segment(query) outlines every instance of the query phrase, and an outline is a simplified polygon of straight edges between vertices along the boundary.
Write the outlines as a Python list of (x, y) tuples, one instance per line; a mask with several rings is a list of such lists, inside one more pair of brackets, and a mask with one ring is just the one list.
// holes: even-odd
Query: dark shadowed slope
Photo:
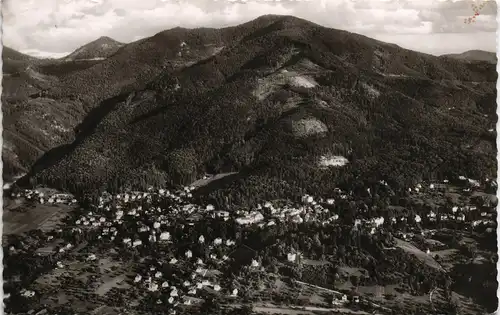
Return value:
[[(487, 63), (471, 63), (414, 52), (352, 33), (325, 28), (294, 17), (266, 16), (221, 33), (226, 35), (240, 32), (239, 40), (225, 41), (225, 47), (218, 54), (185, 68), (176, 68), (153, 81), (144, 89), (135, 91), (126, 99), (106, 102), (101, 110), (92, 112), (86, 119), (96, 123), (83, 125), (77, 141), (53, 155), (58, 158), (40, 160), (36, 168), (19, 183), (46, 183), (79, 193), (94, 192), (102, 188), (160, 183), (187, 183), (204, 173), (241, 172), (209, 195), (219, 203), (226, 201), (244, 203), (253, 199), (294, 195), (307, 190), (320, 194), (338, 185), (385, 179), (401, 190), (418, 178), (466, 175), (473, 177), (493, 176), (496, 169), (495, 154), (495, 83), (497, 76), (494, 65)], [(179, 29), (183, 36), (175, 37), (172, 42), (184, 41), (187, 47), (198, 47), (214, 40), (192, 35), (206, 30), (187, 31)], [(148, 40), (165, 42), (174, 36), (161, 33)]]
[(72, 125), (76, 117), (85, 113), (77, 114), (78, 106), (70, 100), (61, 99), (55, 100), (47, 96), (45, 91), (58, 82), (58, 78), (41, 72), (39, 66), (57, 63), (55, 59), (41, 59), (28, 56), (4, 46), (3, 51), (2, 107), (3, 115), (3, 179), (9, 181), (19, 174), (26, 173), (34, 162), (49, 149), (72, 140)]
[(3, 76), (15, 76), (21, 71), (29, 64), (37, 61), (39, 59), (24, 54), (6, 46), (3, 46), (2, 53), (2, 58), (3, 62), (2, 67)]
[(2, 52), (2, 56), (3, 60), (8, 60), (27, 61), (32, 61), (37, 59), (37, 58), (24, 54), (9, 47), (5, 46), (3, 46)]
[(452, 54), (442, 55), (444, 56), (459, 59), (471, 61), (485, 61), (493, 63), (497, 63), (497, 56), (495, 52), (490, 52), (479, 50), (470, 50), (463, 53), (457, 54)]
[[(73, 130), (82, 121), (86, 114), (102, 101), (115, 96), (142, 88), (159, 74), (175, 70), (216, 54), (224, 48), (253, 32), (274, 23), (274, 17), (269, 16), (235, 27), (220, 29), (211, 29), (207, 28), (193, 29), (176, 28), (161, 32), (153, 36), (122, 46), (105, 60), (93, 58), (89, 60), (39, 59), (25, 55), (7, 47), (3, 49), (4, 66), (3, 89), (2, 99), (4, 107), (4, 124), (11, 135), (9, 142), (3, 149), (4, 179), (9, 181), (15, 176), (26, 172), (36, 159), (49, 149), (75, 139)], [(84, 47), (101, 47), (104, 43), (116, 48), (119, 44), (108, 38), (104, 37), (84, 46), (78, 51), (93, 51)], [(45, 113), (52, 118), (47, 122), (45, 117), (39, 116)], [(41, 124), (46, 127), (33, 129)], [(36, 110), (41, 108), (43, 104), (44, 111)]]
[[(145, 39), (122, 46), (106, 59), (102, 60), (97, 57), (90, 60), (38, 59), (27, 56), (8, 48), (4, 47), (4, 72), (2, 101), (4, 106), (4, 127), (10, 136), (3, 149), (4, 179), (9, 180), (15, 176), (26, 172), (37, 158), (47, 150), (74, 140), (74, 130), (87, 114), (102, 101), (120, 94), (142, 88), (161, 73), (191, 64), (201, 59), (214, 55), (221, 50), (225, 42), (235, 40), (231, 28), (225, 30), (203, 29), (192, 30), (175, 28)], [(75, 55), (82, 57), (81, 53), (98, 53), (87, 47), (102, 48), (102, 44), (109, 44), (116, 48), (119, 44), (108, 38), (102, 38), (76, 51)], [(181, 45), (185, 40), (189, 45)]]

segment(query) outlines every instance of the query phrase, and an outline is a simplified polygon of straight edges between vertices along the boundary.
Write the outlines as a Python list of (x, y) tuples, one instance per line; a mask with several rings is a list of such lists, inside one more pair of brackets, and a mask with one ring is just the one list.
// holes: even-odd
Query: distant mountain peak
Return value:
[(448, 54), (443, 55), (441, 56), (471, 61), (486, 61), (492, 63), (496, 63), (497, 61), (497, 57), (495, 52), (491, 52), (482, 50), (469, 50), (462, 53)]
[(104, 59), (114, 54), (118, 49), (124, 45), (124, 44), (113, 39), (107, 36), (102, 36), (97, 39), (79, 48), (72, 53), (63, 59), (67, 60), (77, 60), (100, 59)]
[(119, 42), (112, 38), (107, 36), (102, 36), (97, 39), (91, 42), (86, 45), (85, 46), (93, 44), (108, 44), (123, 45), (123, 43)]
[(278, 22), (285, 23), (287, 27), (288, 26), (298, 24), (300, 25), (305, 24), (314, 25), (316, 24), (312, 22), (295, 16), (289, 15), (288, 15), (267, 14), (250, 21), (249, 23), (274, 23)]
[(26, 60), (24, 61), (30, 60), (34, 60), (38, 58), (31, 56), (22, 53), (16, 50), (6, 46), (3, 46), (2, 58), (4, 59), (17, 60)]
[(98, 38), (97, 41), (103, 40), (117, 42), (117, 41), (110, 37), (106, 36), (102, 36)]
[(256, 18), (255, 20), (303, 20), (295, 16), (289, 15), (271, 14), (267, 14)]

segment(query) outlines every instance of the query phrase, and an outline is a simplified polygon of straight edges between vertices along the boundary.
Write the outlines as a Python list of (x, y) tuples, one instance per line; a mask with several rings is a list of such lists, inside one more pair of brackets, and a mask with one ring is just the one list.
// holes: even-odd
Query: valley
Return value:
[[(363, 199), (355, 199), (350, 192), (338, 190), (329, 199), (305, 195), (297, 204), (285, 200), (263, 201), (252, 208), (229, 211), (220, 210), (211, 204), (201, 205), (191, 201), (198, 188), (186, 187), (178, 191), (150, 187), (147, 191), (131, 191), (114, 195), (105, 192), (99, 199), (99, 203), (89, 208), (76, 206), (50, 230), (43, 221), (27, 230), (15, 230), (4, 224), (8, 246), (5, 257), (7, 305), (19, 312), (43, 308), (53, 311), (71, 310), (80, 313), (117, 314), (125, 310), (131, 314), (166, 312), (196, 313), (200, 309), (210, 308), (215, 313), (239, 313), (243, 311), (278, 314), (312, 313), (371, 314), (390, 314), (395, 311), (410, 314), (460, 311), (467, 314), (483, 313), (496, 302), (494, 287), (495, 262), (495, 237), (493, 228), (496, 224), (495, 197), (485, 192), (496, 188), (496, 181), (471, 186), (466, 180), (450, 185), (419, 183), (405, 199), (406, 207), (393, 204), (374, 210), (371, 201), (371, 193)], [(65, 208), (75, 202), (72, 197), (39, 189), (21, 191), (8, 197), (17, 207), (7, 206), (3, 222), (13, 220), (9, 212), (41, 213), (46, 206)], [(345, 205), (356, 201), (360, 209), (347, 212)], [(478, 267), (482, 272), (471, 274), (463, 271)], [(449, 202), (450, 196), (458, 196), (457, 200)], [(384, 196), (382, 189), (375, 195)], [(379, 218), (373, 211), (381, 213)]]

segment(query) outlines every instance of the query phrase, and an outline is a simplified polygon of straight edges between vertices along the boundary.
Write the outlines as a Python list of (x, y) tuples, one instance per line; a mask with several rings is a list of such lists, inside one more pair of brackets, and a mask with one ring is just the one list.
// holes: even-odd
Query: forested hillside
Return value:
[[(404, 49), (359, 35), (327, 28), (293, 17), (266, 16), (240, 26), (215, 32), (211, 30), (179, 30), (172, 43), (179, 47), (199, 47), (223, 37), (224, 48), (212, 56), (182, 68), (173, 67), (142, 88), (128, 91), (95, 105), (80, 125), (75, 142), (55, 149), (46, 154), (20, 183), (25, 185), (45, 183), (81, 194), (130, 186), (135, 187), (152, 183), (171, 184), (189, 183), (205, 173), (240, 172), (229, 180), (211, 186), (213, 190), (205, 193), (221, 203), (228, 201), (246, 203), (267, 194), (277, 197), (295, 195), (303, 191), (322, 193), (343, 185), (366, 185), (384, 179), (395, 189), (403, 189), (423, 178), (453, 178), (461, 175), (476, 178), (493, 177), (496, 171), (495, 65), (483, 62), (466, 62), (446, 57), (436, 57)], [(84, 80), (86, 75), (111, 81), (114, 76), (98, 72), (93, 68), (71, 75), (72, 80)], [(349, 161), (343, 166), (326, 166), (321, 163), (339, 155)], [(140, 61), (145, 63), (152, 52), (143, 50)], [(114, 56), (125, 60), (127, 46)], [(148, 40), (165, 41), (161, 33)], [(102, 81), (101, 87), (111, 86), (107, 81)]]

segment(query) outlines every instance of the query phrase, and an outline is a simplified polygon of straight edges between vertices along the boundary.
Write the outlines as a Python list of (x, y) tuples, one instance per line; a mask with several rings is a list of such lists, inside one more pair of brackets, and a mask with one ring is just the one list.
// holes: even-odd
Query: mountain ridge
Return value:
[(492, 63), (496, 63), (497, 61), (497, 56), (495, 52), (492, 52), (480, 50), (469, 50), (461, 53), (447, 54), (441, 56), (466, 60), (471, 61), (486, 61)]
[[(34, 62), (4, 59), (4, 91), (2, 98), (4, 105), (4, 121), (10, 122), (8, 129), (13, 136), (8, 147), (4, 147), (4, 162), (6, 166), (3, 176), (5, 181), (10, 181), (17, 176), (26, 172), (36, 159), (49, 149), (72, 141), (76, 127), (93, 107), (106, 99), (120, 94), (125, 90), (131, 90), (142, 86), (161, 72), (188, 64), (198, 59), (217, 53), (218, 47), (202, 47), (185, 56), (177, 56), (180, 41), (170, 50), (165, 50), (165, 40), (170, 41), (184, 35), (178, 32), (187, 32), (177, 29), (160, 32), (151, 37), (127, 44), (117, 51), (118, 55), (101, 60), (65, 60), (26, 58)], [(34, 130), (30, 127), (39, 125), (45, 114), (51, 115), (64, 129), (58, 129), (47, 123), (41, 131)], [(45, 113), (32, 110), (40, 104), (46, 105), (51, 102), (57, 102), (71, 106), (62, 106), (64, 113), (60, 113), (60, 107), (47, 107)], [(28, 66), (44, 76), (42, 81), (40, 74), (34, 79), (27, 71)], [(25, 59), (22, 54), (12, 50), (17, 59)], [(44, 143), (51, 139), (50, 146), (39, 146)], [(150, 58), (142, 58), (149, 54)], [(10, 76), (5, 76), (7, 70)], [(9, 49), (3, 50), (9, 53)]]
[[(216, 54), (184, 67), (175, 67), (131, 94), (124, 92), (129, 98), (100, 104), (106, 114), (87, 119), (100, 122), (84, 128), (81, 138), (55, 162), (41, 163), (18, 183), (25, 185), (44, 183), (81, 193), (144, 182), (171, 183), (188, 183), (205, 172), (241, 172), (236, 181), (210, 193), (213, 198), (229, 190), (245, 203), (241, 190), (255, 192), (255, 196), (264, 193), (256, 182), (283, 178), (287, 191), (301, 191), (305, 189), (327, 190), (343, 182), (351, 182), (360, 176), (367, 179), (377, 172), (393, 183), (408, 177), (397, 185), (404, 187), (415, 178), (423, 176), (441, 177), (463, 170), (468, 176), (486, 176), (497, 167), (491, 158), (495, 149), (494, 136), (479, 126), (493, 126), (494, 103), (496, 72), (493, 65), (482, 63), (469, 63), (418, 53), (344, 31), (329, 29), (295, 18), (266, 17), (249, 22), (244, 28), (248, 32)], [(326, 169), (317, 167), (317, 160), (323, 156), (347, 155), (351, 151), (348, 167)], [(326, 126), (326, 133), (313, 132), (304, 139), (296, 137), (294, 124), (306, 124), (317, 121)], [(151, 41), (164, 41), (166, 33), (161, 32), (151, 37)], [(336, 178), (335, 183), (325, 184), (329, 176)], [(179, 44), (179, 35), (173, 35), (172, 40)], [(224, 35), (230, 37), (236, 26)], [(420, 161), (426, 155), (431, 161)], [(481, 160), (482, 166), (471, 166)], [(463, 169), (463, 161), (471, 167)], [(186, 30), (176, 29), (178, 34)]]

